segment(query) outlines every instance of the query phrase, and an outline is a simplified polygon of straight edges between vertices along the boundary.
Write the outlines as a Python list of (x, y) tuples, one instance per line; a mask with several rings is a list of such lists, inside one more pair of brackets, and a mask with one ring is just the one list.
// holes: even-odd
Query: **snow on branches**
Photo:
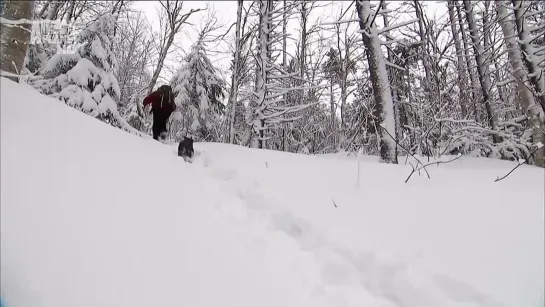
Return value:
[(171, 85), (175, 96), (174, 100), (182, 113), (175, 116), (178, 121), (185, 119), (185, 123), (182, 126), (186, 133), (192, 135), (196, 140), (209, 141), (218, 141), (220, 138), (219, 128), (220, 118), (225, 112), (225, 106), (221, 100), (225, 97), (225, 82), (220, 76), (208, 57), (202, 41), (198, 41), (191, 49), (181, 67), (171, 81)]
[(265, 148), (264, 143), (267, 139), (265, 132), (278, 124), (291, 121), (298, 119), (298, 117), (287, 118), (291, 114), (305, 109), (313, 104), (285, 105), (285, 95), (294, 90), (305, 91), (305, 87), (287, 88), (283, 86), (285, 79), (293, 78), (298, 74), (290, 74), (284, 71), (284, 68), (274, 62), (279, 53), (274, 53), (275, 47), (273, 46), (282, 40), (283, 34), (279, 33), (279, 27), (285, 17), (286, 13), (292, 10), (294, 6), (283, 7), (284, 14), (279, 14), (273, 0), (260, 0), (255, 9), (259, 18), (259, 22), (257, 34), (257, 50), (254, 55), (257, 68), (255, 87), (253, 98), (250, 104), (251, 110), (247, 117), (247, 121), (255, 134), (252, 145), (256, 145), (260, 148)]
[(31, 84), (44, 94), (54, 97), (84, 112), (128, 131), (136, 133), (120, 116), (117, 107), (117, 101), (120, 95), (120, 91), (117, 80), (114, 74), (114, 68), (117, 63), (115, 56), (111, 50), (115, 19), (114, 15), (108, 14), (101, 17), (89, 26), (81, 31), (76, 39), (76, 43), (81, 44), (73, 54), (56, 54), (49, 60), (41, 73), (42, 78), (30, 81)]

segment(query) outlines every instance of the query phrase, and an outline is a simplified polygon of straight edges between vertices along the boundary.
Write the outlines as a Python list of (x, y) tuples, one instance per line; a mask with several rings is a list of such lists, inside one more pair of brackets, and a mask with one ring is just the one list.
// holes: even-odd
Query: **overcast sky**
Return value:
[[(236, 21), (237, 1), (184, 1), (184, 6), (183, 13), (187, 12), (191, 9), (204, 8), (208, 6), (210, 11), (215, 11), (217, 17), (223, 24), (227, 25), (223, 30), (216, 33), (224, 33), (229, 25)], [(229, 78), (229, 66), (232, 59), (231, 55), (226, 53), (226, 45), (219, 41), (217, 45), (208, 46), (211, 52), (209, 56), (222, 72), (226, 78)], [(333, 5), (329, 5), (325, 8), (317, 8), (309, 18), (310, 25), (319, 17), (323, 22), (336, 20), (342, 8), (350, 5), (350, 1), (333, 1)], [(143, 10), (149, 20), (152, 24), (155, 31), (159, 31), (158, 10), (160, 7), (158, 1), (137, 1), (133, 4), (135, 8)], [(196, 29), (188, 24), (183, 31), (176, 37), (185, 53), (196, 40)], [(435, 14), (439, 16), (447, 14), (446, 2), (438, 1), (424, 1), (423, 4), (427, 7), (426, 11), (429, 16)], [(196, 13), (187, 20), (198, 27), (199, 23), (204, 21), (207, 16), (208, 12), (205, 11)], [(180, 54), (172, 53), (167, 58), (167, 65), (172, 68), (179, 67), (181, 58)], [(297, 24), (297, 20), (293, 20), (288, 23), (288, 33), (297, 39), (299, 28)], [(172, 72), (165, 70), (160, 74), (170, 80)], [(234, 26), (228, 37), (225, 38), (228, 40), (232, 40), (234, 36)], [(395, 6), (397, 1), (390, 1), (389, 7)], [(318, 1), (319, 4), (327, 4), (332, 2), (322, 1)], [(288, 42), (288, 49), (292, 49), (294, 45)], [(357, 23), (352, 26), (357, 27)]]

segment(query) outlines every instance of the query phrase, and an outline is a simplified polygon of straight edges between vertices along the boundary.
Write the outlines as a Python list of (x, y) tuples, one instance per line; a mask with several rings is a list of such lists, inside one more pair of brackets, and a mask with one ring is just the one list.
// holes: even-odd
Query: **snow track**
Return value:
[[(347, 249), (327, 239), (323, 233), (304, 220), (294, 217), (290, 212), (275, 207), (266, 197), (257, 181), (243, 175), (235, 169), (226, 169), (212, 161), (204, 151), (199, 151), (199, 158), (194, 160), (196, 165), (207, 167), (211, 176), (223, 182), (225, 193), (237, 192), (240, 202), (228, 202), (220, 208), (224, 214), (229, 215), (238, 224), (247, 226), (246, 230), (254, 235), (254, 241), (261, 248), (260, 256), (269, 255), (268, 261), (273, 262), (278, 259), (277, 254), (272, 251), (292, 246), (292, 271), (301, 281), (300, 285), (306, 288), (314, 306), (361, 306), (370, 305), (378, 307), (429, 307), (436, 306), (449, 307), (460, 306), (505, 307), (493, 299), (475, 290), (468, 284), (440, 274), (426, 276), (414, 269), (411, 264), (378, 259), (373, 251), (359, 251), (355, 249)], [(279, 239), (271, 241), (266, 239), (275, 236)]]

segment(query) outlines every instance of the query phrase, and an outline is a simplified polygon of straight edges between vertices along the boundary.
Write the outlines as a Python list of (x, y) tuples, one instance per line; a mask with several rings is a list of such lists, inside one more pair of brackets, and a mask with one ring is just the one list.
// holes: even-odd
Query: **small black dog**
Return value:
[(184, 140), (179, 143), (178, 150), (178, 156), (183, 157), (187, 162), (187, 157), (190, 161), (191, 160), (194, 154), (193, 142), (194, 142), (192, 138), (184, 137)]

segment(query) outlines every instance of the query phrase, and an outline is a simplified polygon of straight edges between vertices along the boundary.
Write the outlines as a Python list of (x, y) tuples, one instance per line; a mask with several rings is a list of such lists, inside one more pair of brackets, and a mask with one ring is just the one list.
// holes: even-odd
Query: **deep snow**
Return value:
[(359, 180), (357, 159), (343, 155), (308, 156), (258, 150), (223, 144), (195, 144), (198, 154), (192, 165), (175, 156), (175, 148), (113, 128), (54, 99), (44, 97), (31, 88), (1, 78), (1, 297), (6, 307), (191, 306), (298, 306), (448, 307), (452, 306), (523, 307), (543, 306), (544, 278), (544, 170), (524, 165), (502, 182), (493, 181), (513, 168), (513, 163), (495, 160), (464, 158), (429, 169), (432, 180), (415, 175), (407, 184), (403, 183), (410, 170), (410, 166), (378, 164), (374, 157), (361, 157)]

